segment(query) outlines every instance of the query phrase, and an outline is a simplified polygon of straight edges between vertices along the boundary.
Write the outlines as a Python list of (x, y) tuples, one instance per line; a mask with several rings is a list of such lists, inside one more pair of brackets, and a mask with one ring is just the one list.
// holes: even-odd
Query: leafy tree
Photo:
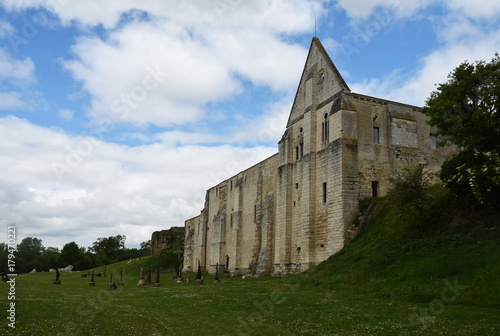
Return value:
[(473, 199), (480, 203), (499, 206), (496, 200), (500, 199), (500, 58), (497, 53), (490, 63), (483, 61), (472, 63), (464, 62), (449, 74), (447, 83), (439, 84), (436, 91), (432, 92), (426, 103), (423, 112), (430, 117), (429, 124), (437, 127), (438, 134), (441, 135), (442, 143), (453, 143), (459, 146), (462, 151), (444, 162), (440, 175), (444, 183), (456, 193), (467, 199)]
[[(56, 267), (60, 267), (62, 266), (60, 260), (60, 254), (61, 254), (58, 248), (54, 247), (46, 247), (42, 253), (42, 266), (41, 270), (47, 270)], [(40, 271), (39, 269), (36, 270)]]
[(107, 238), (98, 238), (89, 249), (92, 253), (93, 251), (96, 255), (96, 264), (103, 264), (111, 262), (119, 261), (118, 258), (119, 251), (125, 249), (125, 242), (126, 236), (122, 235), (118, 235), (116, 236), (111, 236)]
[(423, 165), (418, 165), (414, 166), (407, 166), (393, 173), (393, 175), (389, 180), (392, 185), (391, 189), (388, 194), (388, 196), (398, 209), (405, 213), (412, 215), (419, 214), (426, 210), (428, 203), (428, 197), (425, 191), (429, 184), (429, 178), (424, 170), (425, 166)]
[(4, 243), (0, 243), (0, 273), (4, 272), (7, 270), (8, 264), (8, 244)]
[(141, 243), (140, 244), (140, 251), (142, 251), (144, 256), (147, 255), (149, 255), (151, 250), (151, 240), (148, 240)]
[(65, 244), (61, 252), (61, 260), (64, 265), (72, 265), (77, 268), (80, 268), (84, 258), (84, 254), (81, 248), (74, 241), (69, 243)]
[(42, 267), (42, 254), (45, 249), (40, 239), (32, 237), (26, 237), (17, 245), (16, 262), (16, 271), (20, 273), (28, 272), (35, 268), (39, 271)]

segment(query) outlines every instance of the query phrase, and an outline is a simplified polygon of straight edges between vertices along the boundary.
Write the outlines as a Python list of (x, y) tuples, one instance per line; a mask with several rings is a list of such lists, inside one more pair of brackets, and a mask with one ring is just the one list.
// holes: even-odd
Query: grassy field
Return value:
[[(109, 265), (106, 278), (95, 277), (96, 287), (89, 287), (90, 277), (82, 278), (80, 273), (61, 273), (61, 285), (53, 285), (54, 273), (25, 274), (16, 277), (16, 330), (8, 327), (8, 299), (9, 284), (1, 283), (0, 305), (3, 316), (0, 331), (1, 335), (496, 335), (500, 334), (500, 226), (498, 214), (480, 213), (466, 215), (449, 205), (447, 195), (438, 189), (434, 194), (434, 204), (427, 217), (419, 219), (397, 216), (383, 200), (376, 206), (374, 214), (361, 235), (342, 251), (316, 267), (296, 276), (222, 279), (220, 283), (213, 283), (213, 276), (204, 273), (205, 284), (199, 287), (193, 283), (175, 283), (171, 273), (161, 273), (161, 288), (154, 288), (152, 284), (137, 287), (141, 265), (155, 264), (152, 257)], [(125, 285), (112, 292), (107, 289), (110, 272), (118, 276), (120, 267), (124, 267)], [(184, 274), (185, 278), (193, 278), (195, 274)]]

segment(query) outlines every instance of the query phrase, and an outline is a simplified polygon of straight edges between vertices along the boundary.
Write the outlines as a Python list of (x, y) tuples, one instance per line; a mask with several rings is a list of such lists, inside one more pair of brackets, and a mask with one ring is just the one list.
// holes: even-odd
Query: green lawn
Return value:
[[(18, 276), (16, 280), (16, 331), (7, 326), (8, 320), (4, 318), (0, 330), (1, 334), (16, 335), (404, 335), (492, 335), (500, 333), (500, 315), (498, 309), (474, 307), (449, 302), (454, 292), (447, 292), (444, 300), (427, 303), (396, 302), (390, 298), (382, 298), (375, 295), (359, 294), (344, 285), (342, 289), (328, 288), (305, 283), (307, 274), (282, 278), (270, 277), (247, 279), (236, 278), (222, 279), (222, 283), (213, 283), (213, 277), (205, 274), (205, 284), (199, 287), (193, 283), (176, 283), (172, 278), (172, 273), (161, 274), (161, 288), (154, 288), (152, 284), (137, 288), (138, 274), (127, 272), (125, 276), (125, 286), (113, 292), (107, 289), (108, 278), (95, 278), (96, 287), (88, 287), (89, 278), (83, 278), (77, 273), (61, 273), (62, 285), (53, 285), (54, 273), (42, 273)], [(2, 310), (6, 318), (8, 284), (2, 283)], [(122, 263), (107, 270), (117, 269)], [(364, 286), (371, 286), (368, 281)]]

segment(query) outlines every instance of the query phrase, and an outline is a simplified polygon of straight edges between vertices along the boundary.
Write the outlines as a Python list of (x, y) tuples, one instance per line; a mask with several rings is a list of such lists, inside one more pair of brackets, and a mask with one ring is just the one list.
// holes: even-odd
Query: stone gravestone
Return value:
[(156, 288), (157, 288), (161, 287), (160, 282), (160, 266), (157, 266), (157, 271), (156, 280), (154, 286)]
[(56, 279), (52, 281), (54, 282), (51, 283), (59, 285), (61, 284), (60, 278), (59, 280), (60, 276), (59, 270), (60, 269), (56, 268)]
[(219, 283), (220, 281), (218, 276), (219, 270), (218, 272), (219, 268), (219, 264), (217, 262), (216, 264), (216, 271), (214, 281), (214, 283)]
[(94, 270), (93, 268), (91, 282), (89, 282), (89, 286), (95, 286), (94, 277)]
[(152, 282), (151, 275), (151, 270), (149, 266), (148, 267), (148, 275), (145, 283), (148, 284), (150, 284)]
[(177, 281), (178, 283), (183, 282), (183, 278), (181, 269), (179, 268), (177, 276)]
[(111, 290), (115, 290), (117, 289), (117, 285), (116, 285), (114, 280), (113, 279), (112, 272), (110, 276), (110, 281), (108, 285), (108, 289)]
[(226, 255), (226, 259), (225, 272), (225, 278), (230, 278), (229, 263), (229, 257), (230, 256)]
[(140, 279), (137, 285), (137, 286), (141, 286), (145, 285), (144, 274), (143, 268), (141, 265), (140, 278)]
[(198, 285), (202, 285), (203, 283), (203, 279), (201, 271), (201, 265), (199, 260), (198, 262), (198, 270), (197, 275), (195, 279), (196, 284)]
[(120, 280), (118, 284), (120, 286), (124, 286), (123, 275), (123, 268), (122, 266), (120, 273)]

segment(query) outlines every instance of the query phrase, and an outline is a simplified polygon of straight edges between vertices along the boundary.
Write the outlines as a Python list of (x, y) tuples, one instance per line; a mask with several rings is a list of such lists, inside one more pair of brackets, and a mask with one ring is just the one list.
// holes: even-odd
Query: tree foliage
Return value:
[(432, 92), (426, 103), (423, 112), (430, 117), (429, 124), (436, 127), (437, 131), (444, 143), (452, 143), (457, 145), (461, 148), (461, 152), (444, 162), (440, 176), (446, 186), (467, 199), (472, 199), (483, 204), (496, 205), (500, 195), (500, 58), (497, 53), (491, 62), (480, 61), (473, 64), (464, 62), (450, 73), (447, 82), (439, 85), (436, 91)]
[(426, 208), (428, 203), (428, 197), (425, 191), (429, 184), (429, 179), (426, 172), (424, 170), (425, 166), (421, 165), (417, 165), (415, 166), (407, 166), (394, 172), (389, 180), (392, 186), (388, 194), (388, 196), (398, 209), (405, 213), (412, 215), (423, 212)]

